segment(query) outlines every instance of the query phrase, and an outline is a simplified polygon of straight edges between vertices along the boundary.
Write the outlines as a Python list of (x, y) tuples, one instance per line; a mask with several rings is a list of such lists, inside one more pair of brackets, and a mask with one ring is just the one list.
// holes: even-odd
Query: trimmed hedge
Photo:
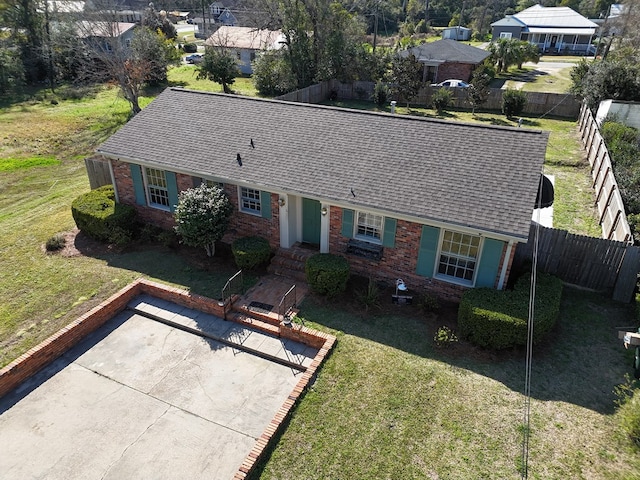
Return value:
[(350, 274), (348, 261), (344, 257), (326, 253), (319, 253), (308, 258), (305, 264), (305, 271), (306, 277), (311, 289), (317, 293), (329, 296), (334, 296), (345, 291)]
[[(513, 291), (502, 291), (486, 288), (471, 289), (464, 293), (458, 310), (458, 327), (461, 335), (477, 345), (487, 348), (502, 349), (526, 344), (529, 301), (529, 291), (530, 281), (529, 276), (522, 276), (516, 283)], [(533, 342), (538, 343), (553, 328), (558, 318), (563, 285), (560, 279), (548, 274), (538, 272), (534, 314), (534, 329)]]
[(234, 241), (231, 246), (236, 265), (241, 269), (251, 270), (268, 261), (271, 255), (271, 248), (268, 241), (265, 238), (257, 236), (243, 237)]
[(115, 194), (113, 186), (107, 185), (81, 195), (72, 202), (72, 215), (77, 227), (84, 233), (95, 240), (124, 244), (131, 240), (136, 224), (136, 208), (126, 205), (115, 203)]

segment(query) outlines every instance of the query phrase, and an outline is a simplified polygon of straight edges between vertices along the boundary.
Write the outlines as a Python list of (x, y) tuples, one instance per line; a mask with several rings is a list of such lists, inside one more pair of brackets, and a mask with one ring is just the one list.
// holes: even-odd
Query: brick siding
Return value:
[[(237, 186), (230, 184), (224, 184), (224, 190), (233, 206), (234, 212), (225, 239), (229, 243), (239, 237), (259, 235), (267, 238), (274, 249), (280, 246), (278, 195), (270, 194), (271, 212), (271, 218), (267, 219), (255, 215), (239, 212), (239, 202)], [(172, 212), (148, 206), (136, 204), (135, 192), (129, 163), (113, 160), (112, 164), (120, 203), (131, 205), (135, 207), (141, 220), (168, 230), (176, 226)], [(178, 192), (194, 187), (194, 180), (193, 176), (176, 173)]]
[(438, 65), (436, 81), (432, 83), (438, 83), (450, 79), (458, 79), (469, 82), (473, 71), (475, 67), (475, 65), (460, 63), (445, 63), (439, 66)]
[[(423, 225), (398, 219), (394, 247), (384, 247), (382, 259), (378, 260), (373, 260), (345, 253), (349, 239), (341, 235), (342, 217), (342, 209), (338, 207), (330, 207), (330, 229), (329, 252), (345, 256), (349, 262), (352, 273), (371, 277), (375, 280), (394, 285), (397, 278), (402, 278), (411, 290), (419, 293), (426, 292), (433, 294), (444, 300), (459, 302), (463, 293), (470, 287), (454, 284), (434, 278), (429, 278), (416, 274), (417, 263), (422, 229)], [(494, 284), (496, 288), (501, 271), (499, 267)], [(510, 264), (513, 258), (516, 248), (512, 248)], [(506, 252), (506, 245), (502, 253), (502, 259)], [(505, 280), (508, 278), (509, 268)]]

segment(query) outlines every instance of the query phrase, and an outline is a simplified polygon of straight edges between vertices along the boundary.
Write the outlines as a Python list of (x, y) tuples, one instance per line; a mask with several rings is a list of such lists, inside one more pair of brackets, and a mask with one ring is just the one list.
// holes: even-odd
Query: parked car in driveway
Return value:
[(448, 87), (467, 88), (470, 86), (468, 83), (458, 79), (449, 79), (442, 82), (435, 84), (431, 84), (432, 87)]
[(186, 57), (185, 58), (186, 63), (195, 64), (201, 63), (203, 59), (203, 55), (199, 54), (193, 54)]

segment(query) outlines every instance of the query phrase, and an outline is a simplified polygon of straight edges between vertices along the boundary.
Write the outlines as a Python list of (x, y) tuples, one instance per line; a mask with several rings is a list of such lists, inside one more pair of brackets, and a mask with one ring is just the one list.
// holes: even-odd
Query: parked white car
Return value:
[(431, 84), (432, 87), (448, 87), (467, 88), (470, 86), (468, 83), (458, 79), (449, 79), (442, 82), (435, 84)]

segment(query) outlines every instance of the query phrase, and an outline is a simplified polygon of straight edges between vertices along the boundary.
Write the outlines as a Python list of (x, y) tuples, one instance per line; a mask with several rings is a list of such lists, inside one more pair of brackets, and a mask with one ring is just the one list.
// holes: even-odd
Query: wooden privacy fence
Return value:
[[(352, 83), (342, 83), (336, 80), (330, 80), (277, 97), (276, 99), (307, 103), (319, 103), (328, 99), (334, 91), (339, 100), (370, 100), (373, 93), (375, 84), (371, 82), (356, 81)], [(527, 100), (523, 114), (538, 115), (548, 114), (562, 117), (577, 118), (580, 111), (580, 102), (576, 96), (571, 95), (536, 92), (524, 92), (527, 97)], [(500, 89), (490, 89), (490, 94), (482, 109), (491, 110), (502, 110), (502, 97), (504, 90)], [(453, 97), (453, 108), (470, 109), (466, 88), (451, 89)], [(431, 104), (431, 98), (437, 88), (427, 86), (422, 88), (416, 97), (411, 101), (412, 105), (427, 106)]]
[(625, 242), (633, 242), (631, 231), (627, 221), (624, 207), (617, 183), (613, 172), (610, 155), (594, 117), (589, 108), (583, 103), (579, 118), (579, 127), (582, 143), (587, 152), (587, 157), (591, 167), (592, 185), (595, 191), (597, 209), (602, 230), (603, 238)]
[(592, 237), (571, 234), (567, 231), (545, 227), (532, 223), (528, 244), (518, 244), (513, 265), (520, 266), (525, 262), (532, 259), (537, 236), (538, 234), (538, 270), (555, 275), (567, 283), (581, 287), (610, 294), (614, 300), (628, 302), (632, 301), (640, 259), (640, 248), (627, 243)]
[(85, 158), (85, 164), (91, 189), (93, 189), (106, 185), (112, 184), (112, 179), (108, 161), (103, 156), (95, 156), (91, 157)]

